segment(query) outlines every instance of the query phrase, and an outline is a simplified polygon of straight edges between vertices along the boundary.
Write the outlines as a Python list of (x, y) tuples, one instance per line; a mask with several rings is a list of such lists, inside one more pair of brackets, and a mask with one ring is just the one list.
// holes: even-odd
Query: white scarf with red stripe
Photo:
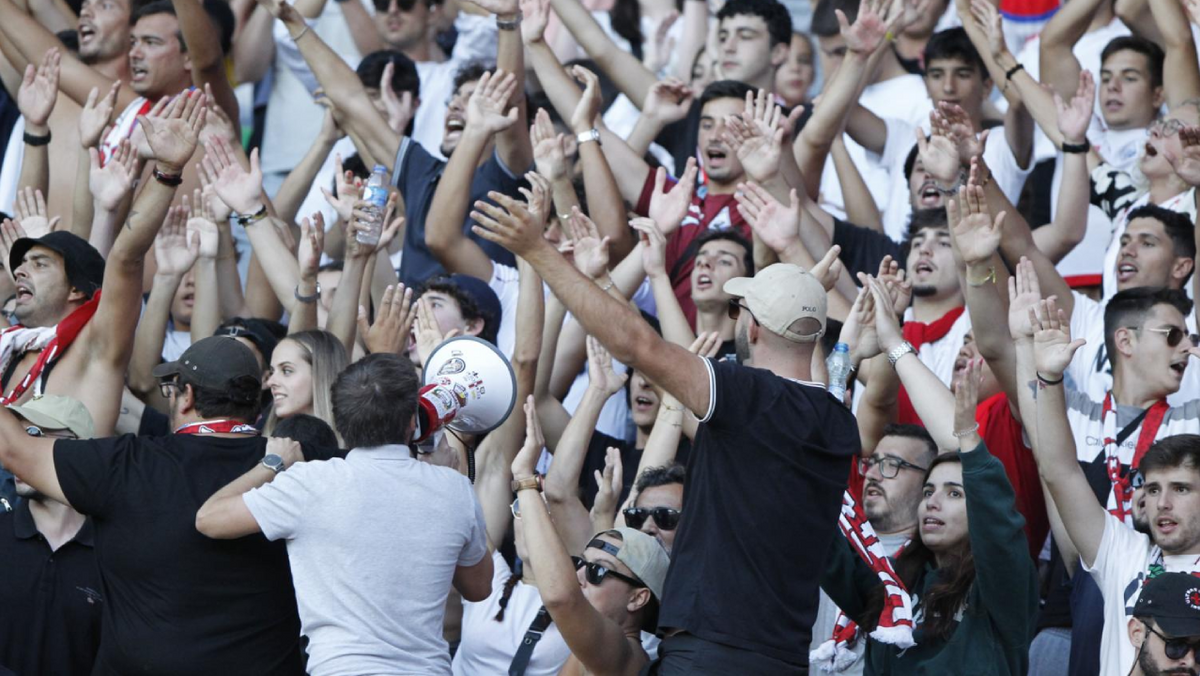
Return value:
[[(914, 646), (913, 633), (913, 617), (911, 597), (893, 568), (881, 542), (863, 513), (860, 504), (847, 490), (843, 496), (842, 508), (838, 523), (841, 532), (859, 555), (879, 577), (884, 586), (885, 594), (884, 606), (877, 627), (870, 635), (872, 639), (904, 649)], [(828, 672), (840, 672), (852, 665), (858, 659), (852, 649), (860, 634), (859, 626), (839, 611), (831, 638), (810, 653), (810, 664)]]
[(32, 384), (35, 394), (42, 394), (42, 375), (47, 366), (55, 362), (64, 353), (93, 316), (97, 308), (101, 294), (99, 290), (91, 298), (56, 325), (51, 327), (28, 327), (16, 325), (0, 331), (0, 374), (5, 373), (13, 358), (18, 358), (30, 351), (40, 351), (40, 355), (28, 372), (11, 390), (0, 397), (0, 405), (5, 406), (18, 402)]

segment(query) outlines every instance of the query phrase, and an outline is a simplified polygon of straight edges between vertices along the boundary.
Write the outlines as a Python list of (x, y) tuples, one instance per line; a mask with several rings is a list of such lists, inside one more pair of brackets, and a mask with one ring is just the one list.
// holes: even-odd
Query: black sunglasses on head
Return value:
[(1179, 660), (1186, 656), (1189, 652), (1193, 652), (1195, 660), (1200, 662), (1200, 639), (1194, 638), (1169, 638), (1158, 632), (1147, 623), (1143, 622), (1143, 624), (1148, 631), (1163, 640), (1164, 644), (1164, 652), (1167, 658), (1171, 660)]
[(666, 507), (644, 508), (631, 507), (623, 510), (627, 527), (640, 530), (648, 518), (653, 517), (658, 530), (671, 531), (677, 527), (682, 513), (675, 509)]
[(600, 585), (606, 578), (611, 577), (622, 581), (636, 588), (642, 588), (647, 586), (643, 583), (635, 579), (608, 568), (598, 563), (588, 561), (578, 556), (572, 556), (571, 558), (577, 571), (582, 568), (586, 568), (585, 577), (589, 584), (596, 586)]

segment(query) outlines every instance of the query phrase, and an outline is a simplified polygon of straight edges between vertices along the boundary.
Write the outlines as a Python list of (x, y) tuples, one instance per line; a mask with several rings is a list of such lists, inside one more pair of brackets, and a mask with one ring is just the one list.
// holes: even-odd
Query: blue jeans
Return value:
[(1032, 642), (1030, 648), (1030, 658), (1028, 676), (1067, 676), (1069, 664), (1069, 657), (1071, 642), (1071, 630), (1068, 628), (1050, 627), (1039, 632)]

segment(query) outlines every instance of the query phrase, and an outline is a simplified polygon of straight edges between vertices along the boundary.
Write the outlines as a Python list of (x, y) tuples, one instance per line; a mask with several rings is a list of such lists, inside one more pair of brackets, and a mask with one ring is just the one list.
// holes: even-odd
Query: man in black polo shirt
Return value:
[[(752, 277), (727, 280), (722, 288), (733, 297), (729, 311), (736, 315), (735, 340), (740, 364), (704, 359), (662, 339), (635, 311), (586, 278), (543, 237), (542, 223), (513, 200), (493, 194), (503, 209), (476, 201), (476, 232), (506, 247), (530, 263), (581, 324), (620, 361), (640, 371), (679, 400), (701, 420), (688, 462), (682, 521), (676, 535), (659, 618), (663, 638), (656, 674), (790, 674), (807, 672), (807, 648), (818, 603), (818, 581), (831, 545), (852, 460), (861, 453), (855, 418), (818, 383), (809, 382), (815, 345), (825, 330), (827, 293), (815, 276), (792, 264), (774, 264)], [(779, 516), (788, 521), (781, 530)]]
[(154, 369), (170, 405), (173, 434), (162, 437), (127, 436), (86, 441), (30, 439), (20, 421), (6, 411), (0, 411), (0, 462), (39, 491), (93, 518), (105, 616), (95, 674), (169, 674), (179, 676), (227, 673), (266, 675), (303, 673), (299, 643), (300, 630), (285, 546), (256, 535), (229, 541), (208, 540), (194, 529), (196, 511), (211, 494), (265, 459), (265, 443), (251, 424), (259, 414), (260, 366), (249, 349), (234, 339), (217, 335), (194, 343), (179, 359)]
[[(66, 505), (48, 497), (18, 480), (15, 490), (22, 499), (11, 513), (0, 514), (0, 610), (0, 656), (0, 675), (8, 668), (19, 674), (91, 674), (100, 642), (102, 601), (93, 545), (92, 522)], [(22, 406), (10, 406), (28, 436), (58, 439), (87, 439), (94, 436), (94, 421), (84, 405), (77, 400), (52, 394), (33, 398)]]

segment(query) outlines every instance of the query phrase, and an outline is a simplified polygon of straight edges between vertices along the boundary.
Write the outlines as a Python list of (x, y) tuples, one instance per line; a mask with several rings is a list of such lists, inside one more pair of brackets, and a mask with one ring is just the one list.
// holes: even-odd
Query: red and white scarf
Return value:
[[(911, 597), (893, 568), (881, 542), (866, 518), (858, 501), (847, 490), (843, 496), (842, 508), (838, 523), (840, 530), (859, 555), (879, 577), (884, 586), (885, 594), (884, 605), (877, 627), (870, 635), (872, 639), (904, 649), (914, 646), (913, 633), (913, 615)], [(810, 663), (827, 672), (839, 672), (853, 664), (857, 658), (852, 649), (859, 636), (859, 626), (839, 611), (831, 638), (810, 653)]]
[(259, 434), (259, 430), (252, 425), (239, 421), (227, 419), (218, 419), (195, 422), (183, 425), (176, 429), (174, 433), (183, 435), (238, 434), (250, 436), (255, 436)]
[[(1105, 398), (1102, 410), (1102, 420), (1106, 471), (1112, 485), (1114, 507), (1110, 508), (1109, 512), (1128, 526), (1133, 527), (1132, 510), (1132, 500), (1134, 489), (1131, 485), (1129, 472), (1122, 475), (1119, 449), (1117, 441), (1116, 402), (1111, 390)], [(1157, 438), (1163, 419), (1170, 406), (1164, 401), (1158, 401), (1147, 410), (1141, 424), (1141, 428), (1130, 467), (1131, 470), (1139, 467), (1142, 457)]]
[(19, 324), (0, 331), (0, 374), (5, 373), (14, 357), (18, 359), (27, 352), (40, 350), (40, 355), (28, 373), (7, 393), (0, 397), (0, 406), (6, 406), (18, 402), (32, 384), (35, 394), (41, 394), (43, 385), (41, 377), (46, 368), (53, 363), (67, 350), (95, 313), (102, 292), (97, 291), (92, 298), (71, 313), (56, 326), (30, 328)]

